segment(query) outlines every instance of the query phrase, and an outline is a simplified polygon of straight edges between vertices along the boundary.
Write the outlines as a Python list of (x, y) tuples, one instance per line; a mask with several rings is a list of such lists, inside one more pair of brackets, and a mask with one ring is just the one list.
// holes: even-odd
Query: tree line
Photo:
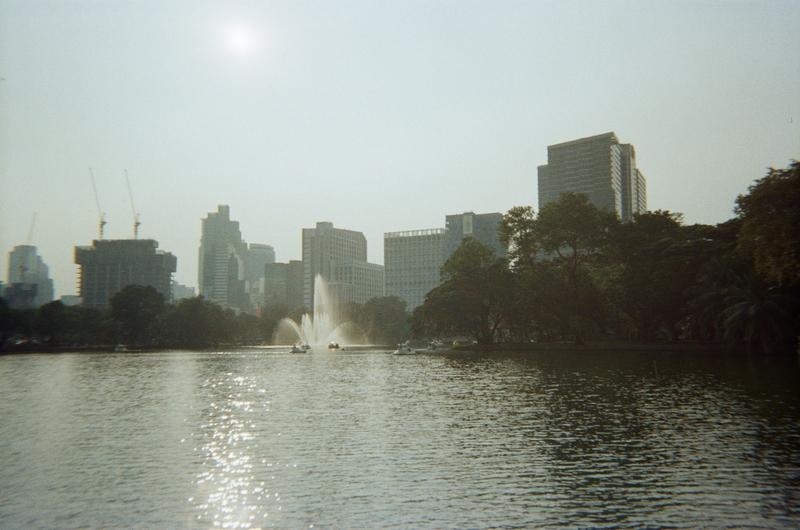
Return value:
[(612, 214), (593, 206), (584, 194), (567, 193), (536, 212), (530, 207), (514, 207), (504, 215), (499, 237), (510, 248), (507, 258), (496, 258), (491, 249), (472, 239), (466, 239), (442, 267), (442, 282), (412, 314), (412, 331), (420, 337), (468, 335), (484, 345), (499, 339), (516, 342), (621, 339), (642, 342), (689, 340), (715, 343), (730, 350), (765, 353), (798, 351), (800, 276), (800, 164), (794, 161), (788, 169), (773, 169), (736, 200), (735, 218), (717, 225), (684, 224), (681, 214), (661, 210), (635, 215), (631, 222), (622, 223)]
[[(279, 319), (289, 316), (299, 321), (300, 310), (290, 316), (283, 308), (265, 307), (259, 316), (243, 313), (236, 313), (200, 296), (181, 300), (174, 304), (166, 304), (160, 292), (149, 286), (129, 285), (114, 295), (107, 310), (76, 306), (66, 306), (60, 301), (51, 302), (33, 310), (12, 310), (0, 297), (0, 350), (16, 350), (75, 347), (79, 348), (111, 346), (122, 344), (129, 348), (179, 348), (200, 349), (229, 345), (270, 344)], [(377, 343), (395, 343), (408, 333), (405, 303), (393, 296), (371, 299), (365, 304), (349, 304), (346, 313), (364, 333), (367, 339)]]

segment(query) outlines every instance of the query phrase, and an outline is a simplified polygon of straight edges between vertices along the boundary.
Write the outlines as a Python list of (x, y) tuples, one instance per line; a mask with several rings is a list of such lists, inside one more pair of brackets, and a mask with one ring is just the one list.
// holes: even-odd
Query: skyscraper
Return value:
[(507, 249), (500, 241), (498, 231), (502, 222), (503, 215), (499, 213), (476, 214), (472, 212), (446, 216), (446, 259), (457, 249), (464, 237), (470, 237), (491, 248), (497, 257), (506, 257)]
[(303, 294), (303, 262), (298, 260), (293, 260), (286, 263), (266, 263), (265, 268), (265, 294), (264, 303), (268, 306), (274, 307), (283, 305), (287, 311), (291, 312), (304, 307)]
[(548, 146), (548, 163), (538, 167), (539, 208), (558, 199), (561, 194), (567, 192), (584, 193), (595, 206), (615, 213), (624, 221), (630, 220), (634, 214), (646, 212), (646, 183), (643, 175), (636, 166), (636, 154), (632, 144), (620, 144), (614, 132), (610, 132), (594, 136), (565, 142)]
[(217, 212), (211, 212), (201, 222), (201, 241), (199, 251), (199, 293), (206, 298), (225, 307), (240, 311), (252, 312), (263, 302), (264, 292), (264, 265), (275, 261), (275, 254), (272, 246), (261, 244), (248, 244), (243, 240), (238, 221), (231, 220), (229, 205), (219, 205)]
[(176, 271), (177, 258), (170, 253), (157, 250), (159, 244), (154, 240), (132, 240), (95, 240), (92, 246), (83, 246), (75, 247), (75, 263), (80, 266), (79, 277), (79, 293), (84, 306), (98, 308), (106, 307), (114, 295), (128, 285), (152, 286), (164, 297), (166, 302), (171, 302), (172, 273)]
[(53, 300), (53, 282), (49, 275), (49, 268), (38, 255), (36, 247), (31, 245), (17, 245), (9, 254), (8, 284), (8, 298), (12, 298), (10, 305), (14, 308), (35, 308)]
[(247, 245), (242, 239), (238, 221), (231, 221), (230, 216), (230, 208), (226, 205), (219, 205), (217, 212), (211, 212), (201, 222), (201, 241), (199, 251), (199, 271), (198, 278), (200, 295), (225, 307), (242, 310), (248, 305), (245, 293), (245, 264), (247, 257)]
[[(317, 274), (330, 283), (333, 292), (338, 293), (340, 302), (351, 301), (362, 302), (362, 298), (368, 294), (382, 295), (383, 269), (382, 265), (360, 266), (367, 263), (367, 244), (365, 236), (360, 232), (336, 228), (329, 222), (317, 222), (315, 228), (303, 228), (302, 233), (303, 290), (303, 303), (306, 308), (313, 309), (314, 291), (314, 281)], [(378, 293), (371, 287), (375, 282), (376, 275), (381, 275), (381, 289)]]
[(385, 288), (387, 296), (397, 296), (406, 302), (409, 312), (422, 304), (428, 292), (440, 284), (440, 270), (446, 258), (446, 230), (439, 228), (431, 229), (384, 233), (384, 244)]

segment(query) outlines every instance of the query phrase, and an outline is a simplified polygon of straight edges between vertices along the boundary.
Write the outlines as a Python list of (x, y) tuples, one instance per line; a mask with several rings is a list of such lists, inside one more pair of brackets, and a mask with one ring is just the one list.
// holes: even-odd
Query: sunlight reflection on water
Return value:
[(800, 402), (797, 364), (663, 357), (655, 377), (651, 359), (634, 356), (393, 356), (380, 353), (294, 355), (252, 352), (97, 355), (19, 356), (0, 358), (0, 464), (5, 471), (0, 482), (0, 527), (122, 526), (251, 528), (287, 527), (640, 526), (743, 526), (796, 527), (800, 521)]

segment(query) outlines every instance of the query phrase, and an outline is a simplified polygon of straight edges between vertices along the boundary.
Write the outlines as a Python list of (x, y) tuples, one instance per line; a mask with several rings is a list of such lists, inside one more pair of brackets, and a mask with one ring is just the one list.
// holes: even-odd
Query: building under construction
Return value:
[(75, 263), (80, 267), (79, 276), (79, 292), (85, 307), (106, 308), (114, 295), (128, 285), (151, 286), (161, 293), (167, 303), (172, 299), (171, 293), (172, 275), (176, 270), (177, 259), (172, 253), (157, 250), (159, 244), (154, 240), (144, 240), (129, 239), (125, 240), (94, 240), (92, 246), (83, 246), (75, 247)]

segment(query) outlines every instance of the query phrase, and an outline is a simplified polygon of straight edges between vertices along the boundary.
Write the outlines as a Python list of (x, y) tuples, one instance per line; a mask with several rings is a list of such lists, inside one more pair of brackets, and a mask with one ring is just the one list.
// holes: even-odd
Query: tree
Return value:
[(401, 341), (408, 333), (408, 315), (406, 311), (406, 302), (395, 296), (371, 298), (360, 308), (356, 322), (366, 334), (371, 343), (378, 344), (395, 344)]
[(736, 203), (736, 212), (742, 221), (738, 244), (739, 250), (752, 257), (756, 271), (770, 281), (780, 286), (789, 286), (800, 287), (800, 162), (794, 161), (788, 169), (770, 169), (767, 175), (749, 188), (749, 193), (738, 197)]
[(536, 231), (536, 215), (531, 206), (518, 207), (511, 208), (504, 216), (499, 229), (500, 240), (509, 250), (509, 259), (514, 270), (533, 267), (537, 255), (540, 249), (540, 245)]
[(634, 215), (633, 222), (617, 225), (612, 233), (615, 253), (613, 260), (621, 266), (618, 282), (622, 303), (633, 324), (633, 335), (641, 341), (654, 341), (663, 332), (668, 332), (671, 338), (677, 336), (678, 323), (684, 318), (690, 296), (687, 287), (694, 283), (701, 255), (695, 230), (681, 226), (682, 216), (665, 210)]
[(68, 322), (67, 309), (61, 301), (53, 301), (43, 305), (37, 310), (35, 327), (40, 336), (46, 337), (50, 344), (57, 345), (63, 333), (67, 330)]
[(481, 344), (491, 344), (498, 329), (513, 309), (513, 278), (506, 261), (495, 257), (492, 249), (471, 238), (466, 238), (442, 267), (442, 284), (428, 293), (424, 304), (413, 313), (413, 328), (416, 335), (426, 333), (469, 333)]
[(155, 288), (149, 286), (129, 285), (124, 288), (113, 296), (110, 301), (112, 318), (122, 326), (122, 331), (129, 344), (137, 346), (144, 341), (149, 341), (153, 338), (148, 335), (164, 308), (164, 298)]
[(602, 257), (601, 253), (609, 244), (609, 233), (618, 222), (615, 216), (594, 206), (584, 194), (564, 193), (556, 201), (546, 204), (540, 211), (534, 227), (534, 234), (542, 250), (551, 256), (550, 261), (561, 269), (568, 290), (563, 297), (563, 303), (570, 305), (576, 342), (581, 344), (584, 340), (584, 321), (593, 316), (584, 303), (591, 278), (583, 269), (585, 265)]
[(226, 312), (218, 305), (200, 296), (181, 300), (177, 305), (170, 307), (163, 320), (163, 333), (168, 343), (174, 346), (193, 348), (207, 348), (230, 340), (233, 333), (233, 315)]

